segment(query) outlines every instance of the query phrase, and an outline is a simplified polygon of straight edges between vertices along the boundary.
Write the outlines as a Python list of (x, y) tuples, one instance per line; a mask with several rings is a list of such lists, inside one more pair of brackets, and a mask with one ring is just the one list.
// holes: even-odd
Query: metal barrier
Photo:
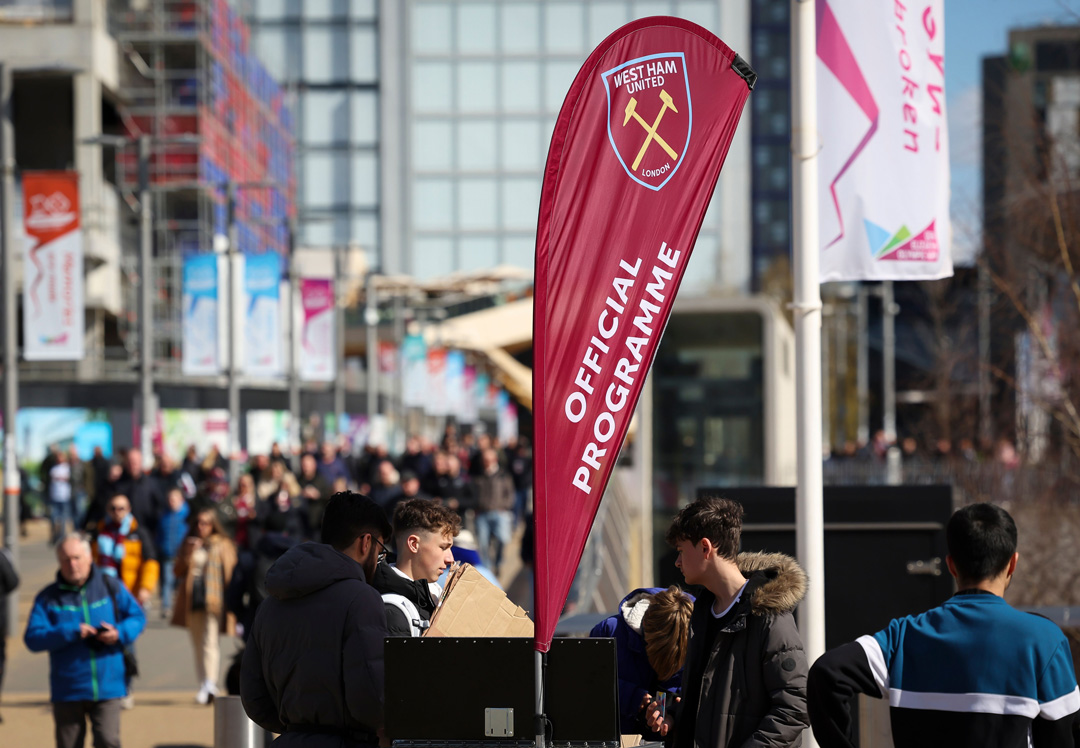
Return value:
[(263, 730), (248, 718), (244, 710), (240, 696), (215, 696), (214, 705), (214, 748), (263, 748)]

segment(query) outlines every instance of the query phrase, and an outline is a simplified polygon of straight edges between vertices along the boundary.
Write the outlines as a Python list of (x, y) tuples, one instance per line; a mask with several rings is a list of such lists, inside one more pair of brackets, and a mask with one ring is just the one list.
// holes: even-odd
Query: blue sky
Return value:
[(952, 207), (956, 260), (962, 263), (977, 241), (981, 188), (981, 62), (984, 57), (1006, 53), (1009, 29), (1047, 24), (1080, 25), (1080, 0), (945, 0), (946, 58), (946, 84), (950, 125), (950, 150), (952, 174)]

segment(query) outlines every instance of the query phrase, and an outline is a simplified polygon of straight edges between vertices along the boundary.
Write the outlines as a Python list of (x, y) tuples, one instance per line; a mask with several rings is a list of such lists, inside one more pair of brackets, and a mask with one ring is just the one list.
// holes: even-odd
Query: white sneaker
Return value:
[(196, 703), (203, 705), (209, 704), (212, 697), (205, 682), (200, 688), (195, 698)]

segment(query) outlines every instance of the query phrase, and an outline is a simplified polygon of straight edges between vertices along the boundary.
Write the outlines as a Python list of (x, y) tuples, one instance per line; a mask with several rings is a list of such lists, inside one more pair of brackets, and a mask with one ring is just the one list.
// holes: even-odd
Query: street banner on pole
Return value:
[(84, 356), (83, 238), (80, 226), (80, 213), (77, 172), (28, 172), (23, 173), (24, 224), (27, 237), (23, 279), (24, 290), (23, 307), (23, 355), (28, 360), (78, 360)]
[(300, 280), (301, 303), (303, 314), (301, 333), (300, 377), (302, 381), (317, 382), (326, 382), (333, 381), (336, 375), (334, 350), (335, 334), (334, 324), (335, 298), (333, 281), (329, 279), (304, 278)]
[(444, 416), (449, 415), (447, 397), (447, 350), (443, 348), (429, 348), (427, 352), (427, 384), (425, 408), (426, 413), (431, 416)]
[(424, 407), (427, 403), (427, 347), (423, 336), (419, 334), (409, 334), (404, 338), (401, 350), (403, 381), (403, 390), (402, 397), (405, 407)]
[(447, 414), (461, 420), (466, 410), (465, 395), (465, 355), (463, 351), (457, 350), (447, 351), (446, 362), (446, 388)]
[(516, 403), (512, 401), (507, 391), (499, 389), (496, 399), (497, 434), (500, 441), (505, 444), (518, 436), (518, 429), (519, 423)]
[(184, 259), (182, 275), (182, 374), (194, 376), (210, 376), (220, 374), (221, 362), (219, 355), (218, 282), (218, 254), (192, 254)]
[(246, 303), (245, 326), (245, 373), (256, 377), (280, 377), (283, 372), (280, 287), (281, 283), (281, 256), (272, 252), (245, 255), (245, 289)]
[(587, 59), (570, 88), (553, 131), (541, 198), (535, 265), (534, 341), (536, 649), (547, 651), (609, 477), (620, 450), (746, 100), (756, 78), (750, 67), (718, 38), (700, 26), (681, 19), (657, 17), (633, 21), (610, 35)]
[(822, 143), (818, 183), (822, 198), (820, 220), (820, 281), (937, 279), (952, 276), (949, 154), (945, 104), (944, 0), (928, 0), (918, 6), (850, 0), (817, 0), (818, 122)]
[(464, 370), (463, 379), (464, 400), (463, 409), (459, 419), (461, 423), (471, 424), (476, 422), (478, 418), (479, 404), (477, 393), (477, 372), (475, 366), (470, 365), (466, 365)]

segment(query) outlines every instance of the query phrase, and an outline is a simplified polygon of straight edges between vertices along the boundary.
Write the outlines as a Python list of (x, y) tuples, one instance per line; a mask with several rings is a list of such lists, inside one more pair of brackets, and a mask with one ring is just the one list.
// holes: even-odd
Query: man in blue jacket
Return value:
[(120, 703), (126, 692), (123, 648), (132, 644), (145, 628), (146, 619), (141, 607), (123, 585), (105, 575), (93, 565), (89, 539), (81, 533), (71, 533), (56, 546), (60, 568), (57, 579), (37, 595), (31, 612), (24, 638), (26, 646), (33, 652), (48, 651), (50, 656), (50, 685), (57, 748), (81, 748), (85, 742), (87, 716), (90, 720), (95, 748), (120, 748)]
[(893, 743), (898, 748), (1073, 748), (1073, 730), (1080, 708), (1080, 690), (1077, 686), (1069, 643), (1060, 628), (1048, 619), (1014, 609), (1003, 599), (1017, 566), (1017, 528), (1011, 516), (1001, 507), (981, 502), (956, 511), (946, 527), (949, 572), (957, 579), (958, 592), (943, 604), (922, 614), (893, 620), (882, 630), (826, 652), (814, 665), (809, 674), (809, 713), (815, 737), (822, 748), (850, 748), (858, 743), (852, 734), (851, 705), (858, 693), (890, 700)]

